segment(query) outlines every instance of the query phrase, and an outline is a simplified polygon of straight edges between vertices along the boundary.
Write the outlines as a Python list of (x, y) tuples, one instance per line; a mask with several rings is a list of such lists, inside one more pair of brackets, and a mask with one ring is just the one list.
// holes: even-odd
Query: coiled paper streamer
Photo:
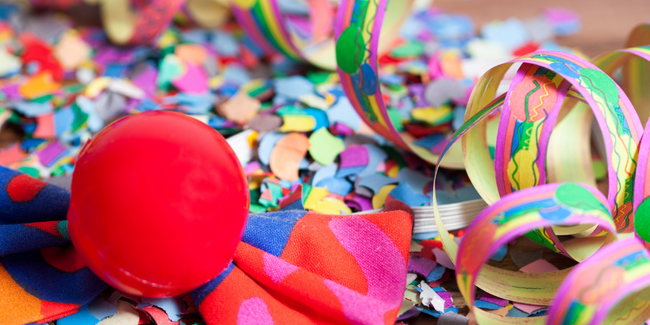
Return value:
[(547, 324), (565, 324), (586, 325), (609, 324), (643, 324), (650, 316), (650, 256), (639, 240), (628, 238), (613, 243), (604, 248), (591, 258), (576, 266), (567, 277), (558, 290), (557, 295), (549, 309)]
[[(248, 35), (268, 53), (279, 52), (293, 59), (307, 62), (318, 67), (328, 70), (335, 70), (337, 66), (335, 51), (335, 44), (332, 35), (335, 8), (331, 0), (308, 0), (312, 34), (310, 39), (304, 40), (291, 31), (285, 22), (286, 16), (281, 12), (277, 0), (230, 0), (233, 13), (239, 23), (246, 31)], [(401, 0), (399, 1), (391, 1), (390, 9), (385, 18), (387, 32), (382, 37), (382, 44), (375, 46), (381, 54), (386, 52), (391, 45), (390, 41), (396, 37), (402, 22), (409, 16), (414, 0)], [(347, 1), (342, 1), (340, 7)]]
[(206, 28), (215, 28), (224, 23), (230, 16), (227, 0), (186, 0), (164, 0), (141, 1), (136, 0), (28, 0), (35, 7), (63, 10), (82, 4), (99, 5), (106, 34), (115, 43), (121, 45), (135, 45), (149, 43), (163, 30), (167, 28), (181, 7), (189, 19)]
[[(616, 232), (613, 220), (607, 208), (607, 200), (595, 189), (574, 183), (554, 183), (525, 189), (506, 196), (496, 203), (482, 211), (468, 228), (458, 250), (456, 275), (459, 288), (469, 305), (474, 305), (476, 293), (474, 285), (483, 266), (500, 246), (506, 245), (510, 241), (535, 229), (560, 225), (598, 225), (601, 230), (596, 236), (575, 239), (564, 246), (558, 241), (558, 250), (566, 251), (568, 245), (589, 246), (590, 254), (614, 239)], [(548, 301), (540, 296), (525, 297), (514, 295), (507, 285), (498, 285), (498, 282), (505, 282), (508, 274), (503, 273), (500, 278), (494, 278), (487, 281), (495, 281), (496, 286), (489, 283), (489, 289), (484, 284), (483, 289), (497, 296), (505, 299), (536, 304), (548, 304)], [(551, 288), (556, 284), (547, 281), (552, 280), (564, 273), (560, 272), (529, 274), (529, 282), (526, 286), (531, 292)], [(474, 308), (474, 312), (480, 324), (499, 324), (502, 317)], [(528, 323), (544, 323), (537, 316)]]
[(189, 19), (204, 28), (217, 28), (226, 22), (230, 16), (230, 12), (228, 0), (188, 0), (183, 8), (183, 11)]
[[(389, 20), (389, 15), (394, 15), (393, 8), (387, 8), (388, 0), (369, 1), (359, 0), (342, 0), (339, 6), (335, 28), (336, 48), (338, 64), (338, 71), (343, 89), (356, 111), (371, 128), (382, 136), (403, 148), (411, 151), (431, 163), (438, 162), (438, 156), (423, 147), (414, 145), (399, 133), (390, 119), (381, 93), (378, 74), (378, 59), (380, 51), (380, 34), (387, 32), (392, 32), (396, 30), (389, 26), (382, 26)], [(442, 166), (450, 168), (463, 168), (462, 158), (459, 146), (455, 146), (448, 159), (442, 161)], [(401, 1), (390, 1), (391, 4), (397, 2)]]

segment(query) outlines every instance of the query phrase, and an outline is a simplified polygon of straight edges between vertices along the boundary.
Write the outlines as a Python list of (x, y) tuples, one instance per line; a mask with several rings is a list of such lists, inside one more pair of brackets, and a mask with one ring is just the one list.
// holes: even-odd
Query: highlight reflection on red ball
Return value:
[(174, 296), (190, 291), (217, 276), (230, 262), (243, 232), (249, 207), (249, 191), (243, 170), (235, 154), (221, 135), (210, 127), (184, 114), (161, 111), (152, 111), (126, 117), (114, 122), (96, 135), (80, 153), (73, 175), (71, 192), (72, 196), (68, 216), (70, 236), (76, 248), (92, 270), (105, 281), (118, 289), (132, 294), (153, 297)]

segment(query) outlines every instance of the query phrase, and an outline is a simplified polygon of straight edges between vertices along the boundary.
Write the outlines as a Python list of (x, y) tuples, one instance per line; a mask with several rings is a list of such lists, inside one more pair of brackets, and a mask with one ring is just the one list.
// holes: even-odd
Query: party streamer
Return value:
[[(302, 37), (286, 24), (287, 15), (282, 12), (278, 0), (231, 0), (233, 13), (239, 23), (253, 39), (269, 53), (281, 53), (292, 59), (304, 61), (324, 69), (331, 70), (336, 70), (338, 56), (335, 56), (335, 44), (332, 35), (334, 17), (336, 9), (330, 0), (308, 0), (311, 33), (310, 37)], [(402, 22), (409, 16), (414, 0), (406, 0), (404, 1), (392, 1), (385, 20), (387, 24), (381, 45), (377, 47), (379, 53), (385, 53), (391, 47), (391, 42), (397, 35)]]
[[(432, 163), (438, 161), (438, 156), (426, 149), (406, 140), (397, 130), (391, 121), (380, 88), (378, 70), (378, 59), (380, 55), (381, 33), (395, 31), (389, 26), (383, 26), (393, 20), (394, 9), (386, 6), (399, 1), (363, 1), (345, 0), (340, 3), (337, 15), (335, 30), (338, 71), (343, 89), (356, 111), (371, 128), (382, 136), (403, 148), (412, 151), (422, 158)], [(444, 167), (453, 168), (463, 168), (462, 157), (459, 146), (455, 146), (447, 159), (441, 162)]]

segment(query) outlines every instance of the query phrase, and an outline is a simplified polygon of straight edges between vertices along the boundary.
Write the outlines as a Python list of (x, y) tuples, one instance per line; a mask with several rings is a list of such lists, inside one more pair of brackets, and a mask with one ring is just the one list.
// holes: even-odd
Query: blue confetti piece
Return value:
[(430, 202), (430, 199), (426, 195), (414, 192), (407, 183), (402, 183), (390, 191), (389, 196), (406, 204), (407, 205), (412, 207), (424, 205)]
[(97, 324), (100, 320), (90, 314), (87, 306), (82, 308), (77, 312), (71, 315), (58, 319), (57, 322), (58, 325), (93, 325)]
[[(436, 200), (439, 205), (446, 204), (458, 203), (459, 201), (456, 196), (452, 194), (442, 190), (437, 190), (435, 191), (436, 195)], [(432, 197), (433, 192), (429, 192), (427, 196)]]
[(125, 64), (120, 64), (112, 63), (107, 65), (105, 70), (103, 76), (108, 77), (117, 78), (121, 78), (125, 76), (126, 71), (127, 67)]
[(314, 128), (312, 129), (317, 130), (323, 127), (328, 128), (330, 125), (327, 114), (326, 112), (320, 109), (312, 108), (305, 108), (303, 111), (304, 113), (309, 115), (313, 117), (316, 123)]
[(356, 175), (360, 172), (365, 169), (365, 166), (355, 166), (353, 167), (348, 167), (339, 169), (336, 174), (337, 177), (347, 177), (352, 175)]
[(434, 282), (438, 280), (443, 277), (445, 270), (446, 272), (446, 267), (442, 266), (443, 265), (438, 264), (431, 272), (427, 277), (427, 282)]
[(116, 305), (110, 303), (100, 296), (98, 296), (88, 305), (88, 309), (91, 315), (96, 318), (100, 320), (118, 313)]
[(508, 250), (507, 249), (507, 245), (502, 245), (504, 246), (499, 247), (492, 257), (491, 256), (491, 260), (499, 262), (502, 262), (506, 255)]
[(537, 317), (544, 316), (547, 314), (548, 308), (546, 307), (534, 311), (528, 316), (531, 317)]
[(413, 142), (414, 145), (417, 145), (425, 148), (430, 149), (438, 144), (445, 139), (445, 136), (441, 134), (435, 133), (421, 138)]
[(478, 300), (474, 302), (475, 307), (476, 307), (484, 309), (493, 310), (503, 308), (503, 306), (501, 306), (488, 302), (480, 300)]
[(482, 199), (480, 195), (474, 187), (473, 185), (469, 185), (456, 189), (456, 197), (462, 202), (472, 200)]
[(224, 81), (239, 86), (250, 81), (251, 79), (248, 74), (246, 70), (242, 67), (234, 65), (228, 65), (225, 69), (223, 73)]
[(298, 166), (299, 170), (303, 170), (308, 169), (309, 165), (311, 164), (307, 158), (303, 157)]
[(457, 106), (453, 109), (453, 113), (452, 126), (454, 130), (457, 130), (463, 125), (464, 121), (464, 117), (466, 109), (466, 107), (464, 106)]
[(22, 150), (31, 153), (33, 152), (35, 148), (47, 140), (45, 139), (38, 139), (28, 138), (22, 141), (21, 148)]
[(160, 110), (161, 106), (157, 103), (149, 99), (143, 99), (139, 104), (137, 108), (136, 109), (141, 112), (146, 111), (156, 110)]
[(291, 76), (291, 77), (276, 79), (275, 82), (275, 89), (276, 93), (290, 99), (298, 99), (302, 95), (309, 94), (313, 94), (315, 88), (313, 83), (312, 83), (304, 77), (300, 76)]
[(369, 189), (374, 193), (378, 193), (380, 189), (387, 185), (392, 184), (397, 184), (399, 183), (398, 179), (397, 179), (379, 174), (376, 174), (365, 177), (362, 177), (355, 185), (365, 187)]
[(359, 116), (354, 109), (348, 98), (342, 97), (331, 107), (327, 110), (327, 114), (328, 118), (330, 124), (341, 123), (347, 126), (353, 130), (358, 131), (361, 125), (361, 120)]
[(376, 173), (377, 166), (388, 157), (386, 153), (380, 148), (374, 145), (367, 144), (363, 146), (365, 146), (368, 151), (369, 161), (368, 165), (358, 174), (362, 177), (372, 175)]
[(506, 317), (511, 317), (524, 318), (529, 316), (529, 314), (522, 311), (516, 308), (511, 308), (506, 315)]
[(224, 56), (235, 56), (239, 55), (239, 45), (233, 36), (229, 33), (225, 33), (220, 31), (217, 31), (213, 33), (212, 43), (214, 47), (218, 53)]
[(530, 42), (531, 36), (522, 21), (516, 18), (512, 17), (501, 22), (487, 23), (481, 27), (481, 33), (485, 40), (491, 41), (501, 45), (506, 51), (510, 52)]
[(316, 186), (319, 187), (327, 187), (328, 192), (343, 196), (347, 195), (352, 189), (352, 184), (343, 178), (331, 177), (320, 181)]
[(261, 162), (265, 165), (269, 165), (270, 161), (270, 157), (273, 149), (276, 143), (286, 135), (285, 133), (277, 132), (270, 132), (263, 137), (259, 145), (258, 150), (258, 156)]
[(13, 103), (13, 108), (17, 111), (23, 114), (28, 117), (35, 117), (48, 114), (48, 113), (52, 112), (54, 108), (51, 102), (49, 101), (43, 103), (29, 102), (20, 101)]
[(335, 176), (338, 168), (338, 165), (334, 163), (331, 164), (323, 167), (317, 170), (312, 179), (311, 184), (313, 186), (317, 186), (316, 184), (325, 179)]
[(404, 183), (408, 184), (413, 192), (422, 194), (426, 186), (433, 182), (433, 178), (427, 176), (417, 171), (413, 170), (409, 168), (403, 168), (398, 172), (397, 179), (400, 183)]
[(439, 234), (437, 231), (436, 231), (432, 231), (434, 232), (427, 232), (423, 233), (413, 234), (412, 239), (415, 240), (423, 240), (432, 239), (440, 235)]

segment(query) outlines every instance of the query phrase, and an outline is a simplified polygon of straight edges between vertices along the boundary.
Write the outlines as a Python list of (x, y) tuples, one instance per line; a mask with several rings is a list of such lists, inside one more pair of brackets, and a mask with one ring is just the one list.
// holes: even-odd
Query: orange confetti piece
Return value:
[(175, 47), (175, 52), (176, 56), (180, 58), (183, 62), (192, 63), (197, 65), (201, 65), (206, 60), (207, 56), (205, 49), (201, 46), (193, 44), (181, 44)]
[(49, 72), (44, 72), (30, 78), (29, 80), (20, 87), (20, 94), (27, 99), (32, 99), (47, 95), (59, 90), (61, 88), (60, 84), (55, 81), (52, 76)]
[(290, 133), (278, 141), (271, 154), (270, 161), (270, 167), (273, 173), (278, 177), (285, 180), (292, 181), (298, 179), (299, 166), (300, 162), (305, 156), (311, 144), (305, 135), (298, 133)]

